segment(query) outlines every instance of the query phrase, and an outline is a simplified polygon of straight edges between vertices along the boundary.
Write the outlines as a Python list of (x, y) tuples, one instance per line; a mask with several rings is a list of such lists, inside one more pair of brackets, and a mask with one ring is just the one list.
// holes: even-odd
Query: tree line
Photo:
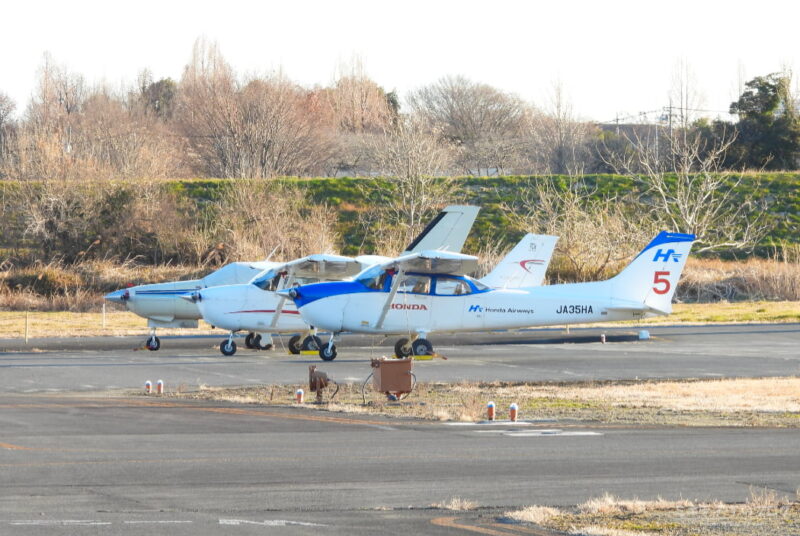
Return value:
[[(280, 73), (244, 76), (236, 72), (214, 43), (198, 40), (179, 80), (153, 78), (147, 70), (140, 73), (133, 87), (114, 90), (106, 85), (95, 86), (46, 57), (40, 69), (35, 94), (16, 119), (16, 104), (0, 91), (0, 178), (17, 180), (174, 178), (191, 177), (240, 178), (268, 178), (282, 176), (372, 176), (392, 173), (382, 155), (398, 130), (420, 129), (445, 157), (437, 159), (434, 175), (570, 174), (620, 172), (620, 163), (641, 149), (643, 140), (666, 147), (676, 135), (696, 142), (701, 156), (724, 149), (719, 162), (721, 169), (797, 170), (800, 153), (800, 120), (789, 73), (768, 74), (747, 82), (739, 99), (729, 107), (738, 121), (699, 119), (691, 122), (688, 98), (671, 107), (669, 125), (605, 125), (579, 120), (558, 86), (548, 106), (535, 106), (510, 93), (460, 76), (446, 76), (401, 98), (369, 78), (358, 60), (341, 67), (329, 86), (305, 88)], [(662, 150), (658, 165), (669, 170), (677, 165), (669, 150)]]

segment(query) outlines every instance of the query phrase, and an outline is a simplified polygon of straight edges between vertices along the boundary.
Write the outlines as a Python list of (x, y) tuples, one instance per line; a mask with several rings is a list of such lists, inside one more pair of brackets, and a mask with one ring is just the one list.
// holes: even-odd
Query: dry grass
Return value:
[[(640, 536), (656, 534), (680, 536), (696, 535), (719, 536), (734, 534), (750, 536), (760, 536), (764, 534), (800, 534), (800, 504), (797, 497), (791, 498), (780, 496), (772, 490), (751, 490), (750, 497), (745, 503), (697, 502), (686, 500), (667, 500), (660, 498), (655, 500), (623, 499), (607, 493), (570, 509), (561, 509), (551, 513), (552, 508), (533, 506), (514, 512), (506, 512), (506, 516), (517, 520), (576, 535), (621, 536)], [(525, 512), (531, 512), (530, 518), (525, 516)]]
[(544, 524), (557, 517), (562, 515), (564, 513), (560, 509), (544, 506), (538, 506), (537, 505), (524, 507), (519, 510), (505, 512), (504, 516), (513, 519), (517, 521), (526, 522), (537, 524)]
[[(732, 412), (738, 411), (787, 412), (800, 412), (800, 378), (786, 378), (738, 379), (695, 381), (690, 382), (674, 381), (592, 386), (582, 385), (572, 387), (566, 386), (538, 387), (528, 396), (539, 396), (591, 402), (602, 402), (612, 406), (631, 407), (647, 407), (678, 411), (709, 411)], [(525, 396), (520, 392), (516, 397)]]
[[(36, 312), (27, 313), (28, 333), (30, 338), (60, 336), (58, 337), (116, 336), (143, 335), (148, 333), (147, 323), (145, 319), (126, 311), (114, 310), (110, 303), (106, 315), (106, 327), (103, 329), (103, 315), (99, 312)], [(0, 338), (23, 338), (25, 333), (26, 312), (20, 311), (0, 311)], [(193, 329), (159, 329), (159, 335), (188, 335), (202, 333), (216, 333), (209, 326), (201, 322), (199, 330)]]
[(670, 501), (660, 497), (653, 501), (640, 500), (636, 498), (629, 500), (625, 500), (608, 493), (606, 493), (600, 497), (591, 499), (577, 506), (579, 513), (588, 514), (617, 515), (640, 514), (647, 512), (683, 509), (693, 507), (694, 503), (686, 500)]
[(65, 265), (54, 263), (17, 268), (12, 267), (0, 272), (0, 308), (7, 311), (60, 311), (81, 312), (96, 311), (102, 306), (104, 294), (127, 286), (197, 278), (209, 273), (212, 269), (189, 266), (139, 266), (132, 263), (121, 263), (114, 261), (89, 261), (76, 265)]
[(432, 509), (433, 508), (456, 511), (469, 511), (477, 508), (478, 504), (472, 501), (456, 496), (446, 501), (431, 504)]
[(589, 525), (578, 528), (571, 528), (568, 534), (582, 536), (643, 536), (648, 533), (637, 531), (633, 531), (600, 526), (596, 525)]
[[(498, 419), (506, 418), (507, 409), (512, 402), (519, 404), (521, 420), (549, 419), (604, 423), (694, 426), (767, 426), (800, 427), (800, 378), (766, 378), (756, 379), (613, 382), (555, 383), (420, 383), (412, 395), (400, 403), (388, 402), (384, 396), (368, 390), (367, 404), (362, 403), (361, 384), (342, 384), (334, 402), (313, 407), (323, 410), (346, 413), (373, 414), (438, 421), (477, 422), (485, 419), (486, 403), (490, 400), (496, 401)], [(293, 404), (295, 389), (305, 386), (297, 384), (244, 388), (211, 388), (183, 395), (188, 397), (226, 401), (238, 403)]]
[(770, 260), (751, 258), (744, 261), (728, 261), (690, 257), (685, 268), (678, 291), (678, 296), (682, 301), (701, 302), (713, 302), (723, 300), (800, 300), (800, 263), (797, 259), (777, 260)]

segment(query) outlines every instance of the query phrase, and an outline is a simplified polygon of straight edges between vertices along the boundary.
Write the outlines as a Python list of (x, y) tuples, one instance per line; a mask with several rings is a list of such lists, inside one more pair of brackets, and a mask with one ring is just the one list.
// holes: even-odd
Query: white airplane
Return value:
[(266, 261), (259, 262), (236, 262), (228, 264), (200, 279), (141, 285), (121, 289), (108, 294), (104, 298), (111, 302), (124, 304), (129, 311), (147, 319), (151, 331), (146, 343), (146, 349), (156, 352), (160, 347), (160, 339), (156, 335), (156, 328), (197, 328), (201, 315), (196, 305), (181, 299), (181, 295), (207, 287), (246, 282), (265, 270), (281, 263)]
[[(330, 255), (313, 255), (285, 263), (276, 264), (246, 284), (225, 285), (185, 294), (182, 298), (196, 304), (205, 322), (230, 331), (229, 337), (221, 342), (220, 351), (225, 355), (233, 355), (238, 347), (233, 339), (238, 331), (250, 331), (245, 341), (246, 346), (267, 349), (272, 347), (272, 333), (301, 333), (290, 338), (288, 345), (290, 353), (297, 354), (302, 350), (318, 350), (322, 345), (315, 329), (303, 322), (293, 302), (284, 296), (279, 296), (276, 291), (298, 285), (327, 280), (340, 280), (351, 277), (369, 266), (390, 261), (389, 257), (367, 255), (353, 258)], [(442, 211), (408, 247), (404, 254), (437, 248), (443, 250), (460, 251), (477, 216), (480, 207), (466, 206), (449, 206)]]
[[(212, 288), (185, 295), (184, 299), (196, 302), (206, 323), (230, 330), (230, 336), (220, 344), (220, 351), (225, 355), (234, 355), (237, 345), (232, 339), (237, 331), (249, 331), (255, 334), (256, 345), (272, 346), (272, 333), (301, 332), (304, 335), (294, 335), (288, 342), (289, 351), (296, 355), (302, 350), (319, 350), (323, 345), (314, 328), (309, 327), (302, 319), (293, 302), (276, 292), (299, 285), (326, 279), (346, 279), (368, 267), (392, 261), (387, 257), (365, 256), (352, 259), (337, 256), (314, 255), (271, 268), (246, 285), (231, 285)], [(558, 237), (527, 235), (487, 277), (501, 286), (533, 286), (541, 284)], [(461, 250), (469, 228), (459, 226), (459, 236), (448, 235), (447, 241), (456, 249)], [(431, 242), (424, 240), (414, 242), (423, 247)], [(330, 354), (320, 354), (323, 359), (331, 360)], [(452, 212), (458, 207), (449, 207)]]
[[(124, 303), (130, 311), (147, 319), (151, 333), (146, 342), (146, 347), (153, 352), (160, 348), (160, 340), (156, 335), (156, 328), (176, 327), (185, 328), (197, 328), (201, 314), (196, 301), (181, 299), (182, 295), (194, 293), (202, 289), (226, 285), (245, 284), (272, 268), (283, 266), (283, 262), (262, 261), (258, 262), (237, 262), (231, 263), (200, 279), (141, 285), (118, 290), (105, 296), (106, 300), (117, 303)], [(456, 247), (460, 250), (477, 216), (479, 206), (447, 206), (435, 217), (409, 247), (407, 252), (450, 247)], [(250, 333), (244, 342), (248, 347), (267, 348), (257, 337), (257, 333)], [(360, 259), (368, 265), (386, 261), (387, 257), (365, 256)]]
[(431, 251), (402, 256), (365, 270), (351, 281), (313, 284), (279, 291), (293, 299), (305, 321), (332, 333), (330, 340), (319, 352), (335, 355), (334, 337), (344, 331), (360, 333), (389, 334), (409, 334), (409, 338), (401, 338), (394, 347), (397, 357), (432, 353), (433, 347), (426, 337), (433, 332), (483, 331), (549, 325), (629, 320), (671, 313), (672, 297), (694, 240), (695, 235), (661, 232), (621, 273), (606, 281), (555, 285), (515, 289), (494, 289), (461, 274), (473, 272), (477, 266), (477, 258), (469, 255)]

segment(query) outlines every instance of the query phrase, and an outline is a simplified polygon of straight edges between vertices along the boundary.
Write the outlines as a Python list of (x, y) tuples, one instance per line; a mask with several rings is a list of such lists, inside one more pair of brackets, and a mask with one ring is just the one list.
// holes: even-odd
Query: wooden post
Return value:
[(102, 305), (102, 327), (105, 331), (106, 325), (106, 305), (104, 302)]

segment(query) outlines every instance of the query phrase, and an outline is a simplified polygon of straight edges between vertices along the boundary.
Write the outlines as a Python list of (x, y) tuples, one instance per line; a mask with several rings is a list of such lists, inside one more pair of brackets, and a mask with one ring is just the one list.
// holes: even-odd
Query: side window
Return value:
[(430, 290), (431, 279), (427, 276), (406, 276), (400, 284), (398, 288), (398, 292), (407, 293), (428, 294)]
[(439, 277), (441, 278), (437, 278), (436, 287), (436, 295), (462, 295), (471, 293), (471, 290), (469, 286), (465, 281), (449, 278)]

